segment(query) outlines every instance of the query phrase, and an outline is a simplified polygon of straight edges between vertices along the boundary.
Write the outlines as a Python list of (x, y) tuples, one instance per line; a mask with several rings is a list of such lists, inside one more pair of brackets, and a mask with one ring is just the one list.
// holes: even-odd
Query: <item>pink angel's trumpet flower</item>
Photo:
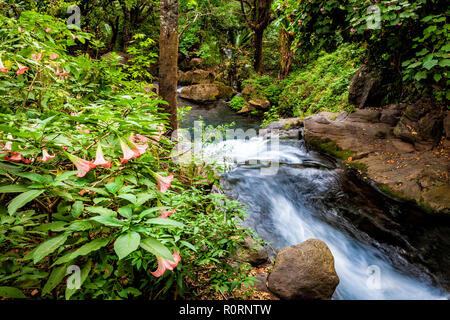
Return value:
[(79, 132), (87, 134), (91, 133), (90, 132), (90, 130), (88, 129), (82, 129), (86, 126), (84, 125), (77, 125), (76, 128)]
[(12, 150), (12, 143), (13, 142), (9, 141), (4, 145), (2, 145), (3, 150), (1, 151), (0, 152), (1, 153), (7, 153)]
[(71, 32), (72, 39), (75, 40), (78, 38), (73, 34)]
[(161, 216), (157, 217), (158, 218), (166, 219), (171, 215), (175, 213), (175, 209), (170, 210), (172, 211), (165, 210), (161, 210), (160, 212)]
[(162, 276), (165, 272), (167, 270), (168, 270), (172, 271), (178, 264), (181, 260), (179, 253), (175, 250), (174, 254), (173, 252), (173, 257), (174, 261), (173, 262), (167, 259), (165, 259), (159, 256), (157, 256), (158, 266), (157, 270), (151, 273), (153, 276), (158, 277)]
[(47, 33), (48, 33), (52, 31), (52, 29), (48, 27), (45, 29), (46, 34)]
[(31, 55), (31, 59), (38, 61), (41, 61), (42, 59), (42, 53), (34, 53)]
[(21, 27), (18, 27), (18, 31), (22, 33), (26, 30), (25, 29)]
[(78, 171), (81, 171), (75, 176), (79, 177), (83, 177), (92, 169), (96, 167), (96, 166), (92, 161), (88, 161), (80, 158), (74, 155), (73, 155), (66, 152), (65, 153), (69, 159), (76, 167)]
[(8, 73), (8, 71), (6, 67), (4, 65), (0, 57), (0, 72)]
[(42, 149), (42, 161), (45, 162), (50, 160), (56, 157), (56, 154), (53, 154), (52, 156), (48, 153), (46, 149)]
[(171, 186), (171, 184), (174, 178), (173, 174), (170, 174), (170, 175), (166, 177), (160, 176), (160, 175), (155, 173), (155, 176), (157, 180), (157, 189), (163, 193), (167, 192), (167, 191)]
[(156, 141), (161, 141), (160, 140), (161, 137), (164, 133), (164, 126), (162, 125), (158, 125), (157, 127), (158, 133), (156, 134), (158, 135), (152, 136), (153, 140), (157, 140), (152, 142), (152, 144), (156, 144), (157, 142)]
[[(120, 158), (120, 164), (124, 164), (128, 162), (128, 160), (138, 158), (141, 154), (137, 147), (130, 141), (126, 139), (119, 137), (119, 139), (123, 154), (123, 158)], [(133, 147), (134, 148), (130, 148), (130, 143)]]
[(55, 53), (51, 53), (49, 57), (50, 60), (54, 60), (58, 58), (59, 56), (59, 54)]
[(4, 159), (7, 161), (16, 162), (22, 162), (28, 164), (32, 162), (33, 162), (33, 160), (27, 159), (23, 157), (23, 155), (15, 151), (11, 153), (11, 156), (7, 155), (6, 155)]
[[(147, 141), (149, 141), (151, 139), (149, 138), (139, 134), (134, 135), (133, 133), (130, 138), (130, 141), (133, 143), (132, 148), (137, 150), (138, 151), (140, 155), (144, 154), (148, 148), (149, 147)], [(142, 143), (140, 144), (133, 144), (135, 143)]]
[(25, 66), (18, 64), (19, 69), (17, 71), (17, 75), (23, 75), (29, 68), (26, 66)]
[(111, 160), (106, 161), (102, 150), (101, 145), (102, 144), (98, 143), (96, 154), (96, 158), (93, 164), (97, 166), (101, 166), (104, 168), (110, 168), (112, 167)]

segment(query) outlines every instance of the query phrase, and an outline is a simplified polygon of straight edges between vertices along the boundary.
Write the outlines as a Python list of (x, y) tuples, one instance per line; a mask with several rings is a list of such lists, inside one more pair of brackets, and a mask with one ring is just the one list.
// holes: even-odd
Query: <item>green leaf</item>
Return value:
[(0, 189), (0, 193), (13, 193), (26, 192), (30, 190), (26, 187), (28, 186), (15, 184), (13, 185), (1, 186)]
[(45, 257), (53, 252), (58, 248), (64, 244), (67, 239), (67, 235), (65, 234), (61, 234), (42, 243), (34, 250), (33, 255), (32, 254), (34, 263), (36, 263), (40, 261)]
[(99, 206), (95, 207), (86, 207), (85, 210), (92, 213), (96, 213), (101, 215), (110, 216), (114, 216), (114, 218), (117, 214), (116, 212), (110, 209), (109, 209)]
[(194, 251), (197, 252), (196, 248), (190, 243), (185, 241), (181, 241), (181, 245), (182, 244)]
[(105, 185), (105, 186), (108, 191), (113, 194), (114, 194), (120, 189), (120, 185), (114, 182), (111, 182)]
[(145, 210), (140, 213), (139, 218), (141, 219), (147, 215), (148, 215), (155, 212), (162, 210), (166, 210), (171, 209), (170, 207), (166, 206), (158, 206), (160, 207), (156, 207), (148, 209)]
[[(80, 286), (84, 283), (88, 276), (92, 266), (92, 263), (90, 259), (83, 267), (81, 270), (80, 279)], [(66, 300), (69, 300), (74, 293), (78, 290), (77, 288), (69, 289), (67, 286), (66, 289), (65, 296)]]
[(22, 292), (22, 291), (14, 287), (2, 286), (0, 286), (0, 297), (7, 298), (12, 298), (17, 299), (26, 298), (26, 297)]
[(171, 252), (159, 241), (151, 237), (149, 237), (140, 241), (140, 247), (149, 252), (157, 256), (174, 261)]
[(25, 172), (23, 173), (19, 173), (17, 174), (18, 176), (26, 178), (32, 181), (44, 184), (46, 181), (46, 180), (42, 175), (35, 173), (29, 172)]
[(123, 199), (127, 200), (133, 204), (136, 204), (137, 199), (135, 195), (131, 194), (122, 194), (118, 195), (118, 197)]
[(116, 218), (111, 216), (101, 215), (102, 216), (97, 216), (90, 219), (100, 223), (108, 226), (121, 227), (125, 225), (125, 222), (121, 221)]
[(131, 218), (132, 216), (132, 208), (129, 206), (124, 206), (126, 207), (122, 207), (118, 209), (118, 213), (123, 217), (127, 218)]
[(84, 220), (79, 220), (74, 222), (69, 226), (68, 230), (73, 231), (83, 231), (88, 230), (94, 227), (94, 223), (90, 221)]
[(139, 233), (135, 232), (132, 232), (124, 234), (117, 238), (114, 244), (114, 249), (116, 253), (120, 260), (124, 258), (134, 251), (139, 247), (140, 241), (140, 237)]
[(428, 78), (427, 77), (427, 75), (426, 71), (421, 71), (417, 73), (416, 73), (414, 77), (414, 78), (416, 81), (420, 81), (420, 80)]
[(440, 81), (442, 77), (441, 74), (440, 74), (437, 73), (433, 75), (434, 80), (437, 82), (439, 82)]
[(55, 181), (63, 181), (67, 179), (72, 176), (74, 176), (79, 172), (77, 171), (66, 171), (55, 177)]
[(439, 61), (439, 66), (444, 67), (449, 67), (450, 65), (450, 59), (443, 59)]
[(44, 192), (44, 190), (30, 190), (19, 195), (12, 200), (8, 207), (8, 213), (12, 216), (15, 212), (26, 204), (34, 199)]
[(427, 69), (428, 70), (429, 70), (438, 64), (438, 60), (432, 59), (434, 60), (430, 60), (423, 63), (423, 67)]
[(70, 252), (61, 257), (54, 263), (55, 265), (68, 262), (72, 260), (73, 260), (79, 256), (83, 256), (87, 255), (92, 252), (100, 249), (108, 244), (109, 240), (108, 238), (98, 238), (84, 245), (76, 250), (72, 252)]
[(40, 231), (45, 232), (51, 230), (49, 231), (59, 232), (64, 230), (67, 224), (67, 222), (61, 221), (55, 221), (55, 222), (44, 224), (41, 225), (35, 228), (36, 231)]
[(153, 218), (145, 221), (146, 223), (153, 224), (168, 226), (170, 226), (182, 228), (184, 227), (184, 224), (174, 220), (161, 218)]
[(84, 205), (82, 201), (75, 201), (72, 206), (71, 211), (71, 215), (76, 219), (80, 216), (84, 209)]
[(66, 275), (66, 273), (67, 267), (64, 265), (54, 269), (53, 270), (50, 275), (48, 280), (44, 286), (41, 295), (43, 296), (50, 292), (63, 280)]

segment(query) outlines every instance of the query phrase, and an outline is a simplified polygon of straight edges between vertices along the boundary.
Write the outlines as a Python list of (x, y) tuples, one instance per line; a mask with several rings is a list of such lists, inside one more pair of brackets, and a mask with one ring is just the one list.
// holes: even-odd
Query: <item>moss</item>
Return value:
[(430, 214), (436, 212), (433, 209), (422, 200), (423, 201), (418, 202), (417, 204), (419, 207), (420, 208), (427, 213), (429, 213)]
[(363, 172), (367, 172), (367, 165), (363, 163), (354, 161), (353, 162), (349, 162), (348, 165), (353, 168)]
[(308, 145), (309, 144), (319, 151), (336, 157), (337, 158), (342, 160), (346, 160), (354, 155), (354, 152), (350, 150), (345, 150), (341, 148), (334, 142), (330, 140), (326, 141), (322, 140), (319, 138), (313, 138), (309, 137), (307, 140)]
[(383, 184), (379, 186), (380, 190), (389, 195), (392, 197), (396, 198), (405, 199), (400, 194), (389, 188), (386, 184)]

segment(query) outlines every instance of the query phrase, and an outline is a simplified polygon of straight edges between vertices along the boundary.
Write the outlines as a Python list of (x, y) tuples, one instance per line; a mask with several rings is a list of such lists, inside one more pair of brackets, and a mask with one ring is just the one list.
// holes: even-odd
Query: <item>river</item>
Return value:
[[(310, 238), (320, 239), (328, 245), (335, 259), (335, 266), (340, 282), (332, 299), (449, 299), (450, 277), (450, 221), (448, 217), (430, 216), (412, 204), (400, 202), (390, 198), (353, 173), (342, 169), (334, 160), (307, 149), (303, 140), (288, 139), (277, 142), (259, 137), (248, 139), (229, 139), (204, 146), (204, 151), (219, 164), (226, 164), (227, 169), (221, 176), (222, 184), (227, 195), (242, 202), (247, 207), (248, 215), (245, 219), (244, 226), (253, 229), (266, 241), (270, 243), (269, 250), (273, 256), (284, 247), (300, 243)], [(179, 126), (192, 129), (194, 122), (201, 117), (205, 124), (215, 126), (236, 122), (235, 128), (248, 129), (257, 129), (260, 122), (232, 111), (224, 100), (205, 106), (179, 99), (179, 105), (193, 107)], [(268, 174), (263, 171), (274, 166), (276, 174)]]

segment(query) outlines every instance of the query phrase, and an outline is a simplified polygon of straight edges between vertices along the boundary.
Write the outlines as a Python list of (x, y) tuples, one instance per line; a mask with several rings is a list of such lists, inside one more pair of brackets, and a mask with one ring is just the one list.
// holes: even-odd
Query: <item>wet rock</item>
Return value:
[(201, 103), (210, 102), (216, 100), (219, 95), (219, 91), (216, 85), (212, 84), (199, 84), (195, 85), (188, 86), (183, 88), (180, 93), (180, 97), (186, 99)]
[(303, 127), (304, 123), (303, 119), (301, 118), (285, 118), (287, 119), (282, 119), (271, 123), (267, 125), (264, 129), (269, 130), (277, 129), (278, 130), (285, 130), (293, 128), (299, 128)]
[(416, 128), (417, 124), (406, 117), (402, 116), (400, 120), (393, 130), (393, 134), (398, 138), (400, 139), (414, 144), (417, 140), (417, 131), (418, 129)]
[(450, 199), (450, 184), (445, 184), (437, 187), (434, 187), (427, 191), (423, 195), (423, 199), (427, 206), (428, 206), (435, 211), (442, 212), (448, 214), (450, 213), (450, 207), (449, 209)]
[(433, 105), (431, 101), (430, 100), (426, 98), (422, 98), (416, 102), (408, 105), (405, 111), (405, 115), (409, 120), (413, 121), (417, 121), (427, 113), (433, 109)]
[(237, 112), (237, 113), (242, 114), (249, 113), (253, 111), (256, 111), (257, 110), (256, 107), (253, 106), (247, 103), (246, 103), (242, 109)]
[(341, 121), (345, 120), (348, 116), (348, 112), (346, 111), (343, 111), (339, 112), (339, 113), (336, 118), (336, 121)]
[(238, 251), (236, 259), (237, 261), (246, 262), (250, 263), (252, 266), (256, 267), (264, 265), (270, 262), (268, 254), (265, 248), (257, 243), (255, 240), (248, 236), (243, 244), (245, 250), (241, 251)]
[(358, 70), (352, 79), (350, 83), (349, 89), (348, 100), (349, 104), (355, 105), (359, 108), (363, 108), (369, 106), (379, 106), (383, 93), (381, 83), (382, 85), (382, 80), (380, 72), (376, 71), (369, 71), (367, 66), (364, 65)]
[(181, 84), (185, 85), (198, 84), (209, 84), (214, 82), (215, 76), (213, 72), (197, 69), (199, 70), (193, 70), (185, 72), (179, 72), (178, 77), (178, 83)]
[(277, 254), (273, 270), (268, 278), (268, 287), (270, 291), (282, 299), (289, 300), (326, 300), (330, 299), (339, 283), (339, 278), (334, 267), (334, 259), (332, 254), (328, 247), (323, 241), (316, 239), (309, 239), (303, 243), (285, 248)]
[(235, 90), (231, 87), (221, 82), (217, 81), (214, 82), (219, 91), (219, 96), (216, 98), (229, 100), (230, 99), (236, 94)]
[(442, 135), (443, 128), (443, 124), (442, 115), (438, 112), (430, 112), (420, 119), (418, 123), (418, 132), (421, 139), (427, 141), (432, 141), (434, 145), (438, 143)]

